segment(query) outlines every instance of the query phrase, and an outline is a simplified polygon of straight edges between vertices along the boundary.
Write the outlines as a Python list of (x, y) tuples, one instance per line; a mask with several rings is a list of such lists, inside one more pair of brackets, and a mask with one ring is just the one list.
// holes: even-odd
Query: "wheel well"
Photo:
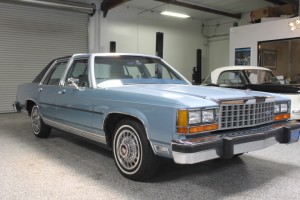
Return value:
[(26, 104), (26, 109), (28, 113), (29, 116), (31, 116), (31, 112), (34, 105), (36, 105), (36, 103), (34, 101), (28, 100)]
[(143, 126), (143, 123), (137, 118), (129, 115), (117, 113), (111, 113), (113, 114), (109, 114), (106, 119), (104, 125), (104, 129), (106, 136), (107, 143), (109, 147), (111, 147), (113, 134), (115, 130), (117, 124), (123, 119), (125, 119), (125, 118), (134, 120), (142, 124)]

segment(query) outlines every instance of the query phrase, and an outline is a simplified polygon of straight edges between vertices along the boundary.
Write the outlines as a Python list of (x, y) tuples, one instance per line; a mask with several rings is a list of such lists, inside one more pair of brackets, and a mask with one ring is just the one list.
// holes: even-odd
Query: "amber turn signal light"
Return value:
[(288, 113), (284, 113), (286, 114), (282, 114), (276, 115), (274, 116), (274, 120), (277, 121), (281, 120), (288, 119), (290, 118), (290, 114)]
[(177, 133), (180, 134), (194, 134), (196, 133), (210, 131), (219, 129), (218, 128), (218, 124), (210, 124), (210, 125), (194, 126), (189, 128), (187, 127), (178, 127), (177, 129)]

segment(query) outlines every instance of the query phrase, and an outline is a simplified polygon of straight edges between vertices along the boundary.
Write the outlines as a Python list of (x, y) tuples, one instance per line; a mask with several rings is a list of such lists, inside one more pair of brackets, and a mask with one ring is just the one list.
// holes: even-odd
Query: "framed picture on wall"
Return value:
[(275, 70), (277, 67), (277, 54), (276, 50), (272, 50), (264, 49), (262, 51), (262, 66), (270, 69)]
[(245, 47), (247, 48), (236, 48), (235, 51), (235, 65), (250, 65), (251, 53), (251, 48), (249, 47)]

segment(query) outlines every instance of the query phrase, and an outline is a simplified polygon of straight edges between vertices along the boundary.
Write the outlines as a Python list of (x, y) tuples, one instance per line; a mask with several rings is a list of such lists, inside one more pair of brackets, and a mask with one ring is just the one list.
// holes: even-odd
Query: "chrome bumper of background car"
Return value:
[(292, 113), (295, 114), (300, 114), (300, 109), (296, 110), (292, 110)]
[(287, 144), (299, 141), (300, 127), (300, 123), (292, 122), (283, 122), (278, 124), (267, 125), (261, 126), (257, 128), (249, 130), (248, 129), (236, 131), (229, 131), (211, 135), (209, 141), (204, 138), (193, 139), (182, 141), (183, 140), (173, 141), (172, 146), (172, 152), (175, 163), (182, 164), (192, 164), (200, 162), (217, 158), (223, 158), (227, 159), (233, 157), (233, 155), (262, 149), (268, 147), (277, 143), (283, 143)]

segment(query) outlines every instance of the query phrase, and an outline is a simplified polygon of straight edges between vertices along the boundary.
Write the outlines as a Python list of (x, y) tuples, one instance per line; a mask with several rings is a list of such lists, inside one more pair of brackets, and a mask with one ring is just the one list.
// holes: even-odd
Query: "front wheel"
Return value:
[(157, 170), (159, 165), (157, 158), (153, 152), (150, 144), (146, 136), (145, 130), (143, 126), (137, 121), (129, 119), (124, 119), (118, 123), (114, 133), (113, 140), (113, 153), (114, 159), (118, 169), (122, 175), (132, 180), (139, 181), (145, 180), (151, 178)]
[(233, 158), (236, 158), (241, 156), (245, 153), (241, 153), (233, 155)]
[(39, 111), (38, 107), (36, 106), (37, 105), (33, 106), (31, 113), (32, 125), (32, 129), (35, 136), (41, 138), (47, 138), (49, 136), (51, 129), (52, 128), (45, 124), (44, 123), (40, 114)]

